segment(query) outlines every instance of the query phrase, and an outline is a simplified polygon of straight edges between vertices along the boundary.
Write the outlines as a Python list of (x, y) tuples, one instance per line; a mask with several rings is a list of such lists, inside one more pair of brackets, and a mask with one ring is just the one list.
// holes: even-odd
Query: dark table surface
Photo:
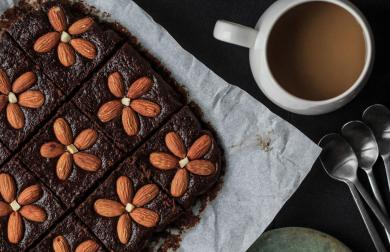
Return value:
[[(352, 1), (363, 11), (372, 27), (376, 46), (376, 58), (373, 72), (369, 81), (358, 97), (345, 107), (337, 111), (326, 115), (316, 116), (302, 116), (287, 112), (273, 105), (260, 91), (251, 74), (248, 58), (248, 49), (231, 45), (215, 40), (212, 35), (214, 24), (219, 19), (224, 19), (250, 26), (254, 26), (260, 16), (274, 1), (270, 0), (169, 0), (134, 0), (142, 7), (176, 39), (182, 46), (229, 83), (239, 86), (264, 104), (271, 110), (294, 125), (309, 137), (316, 142), (326, 133), (339, 131), (340, 127), (349, 120), (360, 119), (362, 111), (368, 106), (375, 103), (380, 103), (390, 106), (390, 35), (390, 0), (356, 0)], [(367, 231), (350, 194), (346, 186), (329, 178), (322, 169), (321, 165), (317, 162), (298, 190), (284, 206), (269, 227), (271, 229), (289, 226), (299, 226), (313, 228), (330, 234), (342, 241), (354, 251), (375, 251)], [(390, 194), (386, 183), (383, 165), (379, 163), (375, 168), (376, 176), (388, 207), (390, 207)], [(378, 231), (384, 236), (382, 228), (377, 224)]]

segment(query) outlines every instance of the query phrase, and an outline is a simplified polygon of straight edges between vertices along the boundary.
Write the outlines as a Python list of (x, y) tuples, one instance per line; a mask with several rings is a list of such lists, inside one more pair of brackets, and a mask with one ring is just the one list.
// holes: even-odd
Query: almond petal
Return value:
[(31, 204), (35, 202), (41, 198), (42, 194), (42, 190), (40, 185), (35, 184), (35, 185), (30, 186), (23, 190), (19, 195), (17, 199), (17, 201), (20, 205), (24, 206), (25, 205)]
[(53, 126), (54, 131), (55, 135), (59, 142), (66, 146), (67, 146), (73, 143), (73, 136), (72, 131), (69, 124), (68, 123), (64, 118), (57, 118), (54, 123)]
[(5, 94), (3, 95), (8, 95), (8, 94), (10, 91), (10, 83), (7, 75), (4, 71), (0, 69), (0, 93)]
[(48, 16), (50, 23), (54, 29), (55, 30), (59, 32), (66, 30), (66, 19), (65, 15), (63, 11), (60, 7), (56, 6), (53, 6), (48, 12)]
[(126, 213), (124, 214), (122, 214), (119, 219), (117, 225), (117, 234), (119, 239), (122, 244), (126, 244), (128, 243), (131, 236), (131, 220), (130, 216)]
[(157, 196), (159, 192), (159, 188), (154, 184), (147, 184), (140, 188), (136, 193), (133, 200), (133, 204), (138, 207), (144, 206), (145, 205), (151, 201)]
[(89, 17), (85, 17), (75, 22), (70, 26), (68, 30), (71, 35), (79, 35), (89, 30), (92, 25), (94, 24), (94, 20), (93, 19)]
[(130, 107), (124, 107), (122, 113), (122, 121), (123, 127), (127, 135), (131, 136), (135, 136), (138, 133), (139, 129), (139, 121), (137, 116), (134, 112)]
[(19, 97), (18, 104), (23, 107), (30, 108), (39, 108), (44, 105), (45, 99), (45, 98), (43, 94), (39, 91), (35, 91), (29, 90), (19, 95)]
[(64, 152), (58, 160), (56, 166), (56, 174), (59, 180), (64, 181), (70, 176), (72, 169), (73, 164), (73, 160), (72, 155), (68, 152)]
[(76, 60), (76, 56), (74, 51), (72, 47), (65, 43), (61, 42), (62, 43), (59, 43), (57, 51), (58, 58), (62, 65), (66, 67), (69, 67), (75, 64)]
[(0, 111), (1, 113), (6, 106), (7, 106), (8, 102), (8, 97), (6, 95), (0, 94)]
[(0, 176), (0, 193), (5, 202), (10, 203), (14, 200), (15, 200), (16, 190), (16, 188), (14, 180), (12, 176), (6, 173), (1, 173)]
[(130, 215), (134, 221), (141, 225), (145, 227), (151, 228), (156, 226), (159, 220), (159, 215), (155, 212), (151, 210), (144, 208), (135, 208), (130, 214)]
[(176, 156), (182, 159), (186, 157), (186, 152), (184, 144), (181, 138), (177, 133), (173, 132), (169, 132), (165, 137), (165, 143), (168, 149)]
[(202, 157), (207, 153), (211, 146), (212, 142), (212, 140), (210, 136), (208, 135), (204, 135), (200, 137), (192, 144), (192, 145), (189, 150), (187, 155), (190, 160), (193, 160), (198, 159)]
[(95, 44), (93, 44), (87, 40), (83, 39), (72, 39), (70, 42), (71, 46), (80, 54), (84, 57), (88, 59), (93, 60), (96, 56), (96, 49), (94, 45)]
[(19, 212), (12, 212), (8, 220), (7, 231), (8, 239), (10, 243), (15, 244), (19, 243), (23, 237), (24, 232), (23, 221)]
[(215, 168), (214, 164), (210, 161), (206, 160), (193, 160), (195, 161), (191, 161), (186, 165), (186, 169), (190, 171), (192, 173), (197, 175), (206, 176), (213, 174), (215, 172)]
[(160, 114), (161, 110), (160, 106), (157, 104), (153, 102), (146, 100), (140, 99), (136, 99), (138, 100), (133, 100), (130, 105), (132, 109), (143, 116), (148, 117), (154, 117)]
[(59, 156), (65, 152), (65, 150), (64, 146), (56, 142), (49, 142), (44, 144), (43, 144), (40, 149), (40, 155), (45, 158), (54, 158)]
[(125, 211), (125, 207), (120, 203), (112, 200), (104, 199), (99, 199), (95, 201), (94, 205), (94, 209), (96, 213), (104, 217), (116, 217), (122, 215)]
[(123, 106), (119, 100), (114, 100), (106, 103), (101, 106), (98, 111), (98, 117), (100, 120), (100, 121), (104, 123), (108, 122), (121, 115)]
[(20, 129), (24, 127), (25, 123), (25, 118), (23, 113), (21, 109), (18, 104), (8, 104), (6, 109), (7, 115), (7, 119), (10, 125), (15, 129)]
[(8, 204), (4, 202), (0, 201), (0, 217), (8, 216), (9, 214), (13, 212), (9, 204)]
[(53, 239), (52, 247), (53, 247), (54, 252), (70, 252), (71, 250), (67, 241), (64, 236), (60, 235)]
[(30, 71), (23, 74), (16, 79), (12, 85), (12, 92), (18, 94), (25, 91), (31, 87), (37, 80), (36, 76), (34, 72), (33, 72)]
[(101, 162), (100, 158), (99, 158), (94, 155), (87, 153), (83, 152), (79, 152), (75, 154), (74, 153), (73, 157), (75, 164), (80, 168), (86, 171), (93, 172), (97, 171), (101, 166)]
[(129, 88), (127, 96), (131, 99), (135, 99), (138, 98), (149, 91), (151, 89), (152, 85), (153, 84), (151, 79), (147, 77), (141, 77), (131, 84), (130, 88)]
[(177, 167), (178, 163), (178, 162), (177, 158), (169, 154), (168, 154), (161, 152), (153, 152), (155, 153), (151, 153), (149, 159), (151, 164), (156, 168), (163, 170), (169, 170), (174, 168)]
[(122, 176), (118, 178), (116, 182), (116, 191), (119, 198), (122, 204), (125, 205), (132, 202), (133, 194), (133, 185), (131, 180), (126, 176)]
[(108, 78), (108, 87), (110, 91), (115, 97), (119, 98), (123, 98), (124, 96), (124, 89), (123, 80), (121, 75), (119, 72), (115, 72), (111, 74), (110, 74)]
[(47, 217), (47, 215), (45, 211), (40, 207), (36, 205), (26, 205), (21, 208), (19, 212), (22, 216), (28, 220), (35, 222), (41, 222), (39, 223), (46, 221)]
[(87, 240), (79, 244), (75, 250), (75, 252), (96, 252), (98, 251), (100, 247), (95, 241), (91, 240)]
[(186, 169), (179, 169), (176, 173), (171, 183), (171, 189), (170, 189), (172, 197), (180, 197), (187, 191), (188, 185), (189, 177), (188, 173)]
[(39, 53), (44, 53), (48, 52), (54, 48), (59, 43), (60, 39), (60, 34), (57, 32), (50, 32), (38, 38), (34, 44), (33, 48), (35, 49), (33, 50)]
[(97, 132), (93, 129), (85, 129), (87, 130), (83, 130), (76, 138), (74, 142), (74, 144), (78, 150), (84, 150), (89, 148), (94, 144), (96, 143), (97, 139)]

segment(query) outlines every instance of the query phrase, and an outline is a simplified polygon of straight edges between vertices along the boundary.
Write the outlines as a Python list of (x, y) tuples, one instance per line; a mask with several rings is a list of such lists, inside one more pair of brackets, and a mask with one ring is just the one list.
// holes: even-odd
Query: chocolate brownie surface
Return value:
[(0, 165), (10, 156), (10, 152), (9, 151), (1, 142), (0, 144)]

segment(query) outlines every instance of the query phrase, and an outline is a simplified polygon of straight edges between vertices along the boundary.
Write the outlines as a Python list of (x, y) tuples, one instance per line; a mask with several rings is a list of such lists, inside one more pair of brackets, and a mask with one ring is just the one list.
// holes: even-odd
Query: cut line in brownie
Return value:
[[(28, 247), (50, 227), (63, 213), (63, 209), (59, 202), (56, 198), (46, 186), (42, 184), (38, 178), (24, 168), (20, 162), (16, 160), (12, 160), (0, 168), (0, 203), (2, 210), (2, 216), (0, 216), (0, 251), (23, 251)], [(10, 188), (13, 188), (14, 194)]]
[(38, 67), (34, 66), (27, 56), (21, 51), (8, 34), (3, 33), (0, 38), (0, 130), (2, 133), (0, 136), (1, 140), (9, 149), (13, 151), (19, 147), (47, 118), (60, 104), (63, 100), (64, 96), (60, 90), (44, 75)]
[(49, 186), (58, 196), (67, 207), (71, 207), (79, 201), (89, 189), (93, 187), (108, 172), (121, 160), (124, 154), (98, 129), (97, 125), (84, 115), (71, 103), (66, 103), (58, 112), (52, 120), (48, 122), (34, 138), (29, 143), (20, 154), (21, 160)]
[(7, 148), (0, 142), (0, 166), (11, 154)]
[(31, 11), (15, 21), (10, 27), (8, 31), (17, 42), (30, 56), (35, 62), (41, 66), (46, 75), (58, 85), (64, 93), (69, 94), (102, 62), (112, 53), (121, 39), (113, 30), (106, 30), (90, 17), (86, 17), (78, 12), (73, 10), (68, 4), (62, 4), (61, 1), (49, 1), (39, 6), (38, 10)]
[(90, 81), (83, 86), (74, 99), (77, 106), (91, 118), (96, 121), (121, 149), (129, 153), (144, 139), (153, 131), (159, 127), (167, 118), (182, 107), (181, 97), (152, 69), (149, 63), (145, 61), (131, 45), (125, 44), (104, 66)]

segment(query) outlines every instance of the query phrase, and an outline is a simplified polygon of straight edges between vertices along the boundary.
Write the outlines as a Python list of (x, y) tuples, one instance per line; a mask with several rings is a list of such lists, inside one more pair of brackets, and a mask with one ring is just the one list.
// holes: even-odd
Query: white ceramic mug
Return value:
[[(258, 85), (264, 94), (273, 102), (277, 105), (289, 111), (300, 114), (309, 115), (321, 114), (333, 111), (341, 107), (351, 101), (363, 87), (367, 80), (372, 68), (374, 52), (374, 45), (373, 38), (370, 26), (363, 15), (353, 4), (346, 0), (278, 0), (267, 9), (258, 21), (255, 29), (230, 22), (222, 20), (217, 21), (214, 30), (214, 37), (220, 40), (230, 43), (250, 48), (250, 64), (253, 75)], [(273, 27), (282, 15), (294, 7), (307, 2), (326, 2), (335, 4), (341, 7), (350, 13), (357, 21), (360, 25), (364, 34), (366, 51), (366, 58), (363, 70), (354, 84), (347, 90), (343, 93), (330, 99), (318, 101), (313, 101), (300, 98), (293, 95), (288, 92), (280, 86), (271, 73), (267, 60), (266, 54), (267, 42)]]

